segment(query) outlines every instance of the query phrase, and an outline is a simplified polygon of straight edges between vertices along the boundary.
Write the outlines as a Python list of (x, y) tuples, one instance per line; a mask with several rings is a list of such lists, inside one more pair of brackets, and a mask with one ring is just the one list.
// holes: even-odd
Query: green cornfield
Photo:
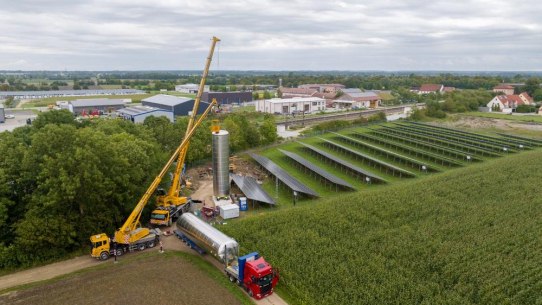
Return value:
[(279, 294), (292, 304), (542, 304), (542, 188), (542, 151), (537, 150), (491, 160), (464, 168), (376, 189), (341, 195), (318, 201), (312, 204), (249, 217), (221, 228), (240, 242), (243, 254), (258, 250), (272, 265), (280, 268), (281, 278), (277, 287)]

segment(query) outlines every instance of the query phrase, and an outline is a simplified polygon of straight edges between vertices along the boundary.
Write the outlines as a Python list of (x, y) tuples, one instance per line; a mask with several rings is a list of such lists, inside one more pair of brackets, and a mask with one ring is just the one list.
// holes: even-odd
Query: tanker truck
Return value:
[(239, 244), (232, 238), (223, 233), (191, 213), (186, 213), (181, 215), (177, 221), (177, 230), (174, 231), (178, 238), (185, 242), (189, 246), (201, 254), (208, 253), (219, 261), (224, 264), (224, 270), (230, 281), (235, 283), (241, 287), (252, 297), (258, 300), (271, 295), (279, 279), (278, 269), (274, 269), (256, 252), (239, 257)]

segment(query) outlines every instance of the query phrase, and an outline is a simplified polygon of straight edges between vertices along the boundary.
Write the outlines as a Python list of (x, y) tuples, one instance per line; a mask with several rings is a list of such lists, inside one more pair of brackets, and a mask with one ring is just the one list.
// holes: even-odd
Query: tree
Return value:
[(81, 90), (81, 86), (77, 83), (74, 83), (73, 88), (75, 90)]
[(262, 125), (260, 125), (259, 129), (262, 139), (262, 144), (269, 144), (274, 143), (277, 139), (278, 138), (275, 119), (273, 115), (267, 114), (266, 114), (263, 121)]
[(253, 96), (253, 100), (258, 100), (259, 98), (259, 93), (255, 91), (254, 91), (252, 95)]
[(45, 112), (40, 114), (37, 119), (33, 122), (33, 126), (37, 129), (42, 128), (49, 124), (61, 125), (62, 124), (76, 125), (75, 117), (70, 111), (66, 109), (60, 110), (53, 110)]
[(521, 91), (526, 92), (531, 96), (538, 90), (542, 88), (540, 88), (540, 83), (539, 79), (535, 78), (529, 78), (525, 83), (525, 85), (521, 87)]
[(279, 87), (277, 90), (277, 96), (278, 98), (282, 98), (283, 96), (283, 94), (281, 90), (280, 89)]
[(270, 93), (268, 92), (270, 91), (264, 90), (263, 97), (265, 99), (270, 99), (271, 97)]
[(539, 102), (542, 101), (542, 88), (537, 89), (533, 94), (532, 97), (535, 101)]

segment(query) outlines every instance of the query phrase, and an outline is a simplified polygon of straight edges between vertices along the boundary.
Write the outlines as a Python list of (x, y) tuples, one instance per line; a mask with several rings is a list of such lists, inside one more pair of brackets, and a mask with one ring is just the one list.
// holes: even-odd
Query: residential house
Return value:
[(525, 105), (534, 105), (535, 103), (533, 99), (529, 96), (527, 92), (522, 92), (524, 93), (519, 94), (519, 96)]
[(505, 94), (506, 95), (513, 95), (514, 93), (514, 87), (510, 85), (500, 85), (493, 88), (493, 92), (501, 92)]
[(487, 105), (488, 108), (492, 109), (492, 111), (498, 111), (502, 112), (511, 113), (516, 108), (520, 105), (525, 105), (523, 104), (530, 105), (523, 101), (528, 99), (526, 98), (530, 98), (527, 93), (523, 93), (519, 95), (498, 95), (493, 98)]
[(290, 99), (284, 99), (276, 98), (264, 100), (255, 100), (256, 111), (274, 114), (288, 114), (293, 113), (297, 111), (302, 111), (314, 113), (320, 111), (326, 111), (326, 100), (316, 97), (295, 97)]
[(363, 92), (359, 93), (352, 93), (344, 94), (334, 101), (334, 104), (339, 108), (376, 108), (381, 105), (381, 97), (373, 92)]
[(313, 94), (312, 97), (316, 97), (320, 98), (325, 99), (326, 103), (326, 104), (328, 107), (332, 107), (333, 103), (333, 101), (335, 98), (337, 94), (338, 93), (325, 93), (317, 92)]
[(442, 91), (442, 93), (448, 92), (452, 92), (457, 90), (456, 89), (455, 87), (444, 87)]
[(344, 93), (359, 93), (364, 92), (360, 89), (358, 88), (347, 88), (339, 90), (342, 91)]
[(420, 88), (419, 89), (418, 94), (441, 93), (442, 93), (444, 89), (444, 86), (441, 84), (422, 84)]

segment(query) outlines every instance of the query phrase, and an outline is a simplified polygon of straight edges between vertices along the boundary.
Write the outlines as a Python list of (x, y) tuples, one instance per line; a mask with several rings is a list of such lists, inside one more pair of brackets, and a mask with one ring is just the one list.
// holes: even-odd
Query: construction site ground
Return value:
[(22, 290), (11, 292), (0, 296), (0, 304), (99, 304), (119, 304), (123, 303), (138, 304), (210, 304), (242, 304), (235, 296), (200, 269), (190, 262), (174, 255), (166, 256), (155, 255), (152, 256), (106, 268), (74, 275), (52, 282)]
[[(137, 287), (136, 291), (147, 289), (152, 290), (161, 289), (165, 291), (184, 286), (177, 281), (177, 274), (184, 273), (190, 275), (193, 269), (181, 267), (168, 269), (173, 264), (167, 264), (168, 268), (163, 272), (152, 269), (146, 271), (139, 268), (139, 263), (131, 264), (133, 271), (129, 271), (117, 279), (111, 278), (107, 290), (93, 289), (95, 296), (99, 292), (126, 286), (126, 289), (122, 289), (124, 296), (129, 295), (131, 287)], [(103, 264), (114, 264), (113, 257), (105, 261), (96, 260), (88, 255), (35, 268), (0, 277), (0, 291), (8, 288), (50, 279), (88, 268), (99, 266)], [(178, 239), (175, 235), (161, 237), (164, 251), (180, 251), (196, 255), (198, 254)], [(274, 294), (266, 298), (258, 301), (254, 300), (256, 304), (272, 304), (277, 305), (288, 304), (280, 296)], [(147, 250), (127, 253), (117, 259), (120, 261), (146, 253), (159, 251), (159, 246)], [(180, 303), (177, 299), (172, 298), (156, 304), (224, 304), (220, 302), (208, 303), (202, 302)], [(216, 260), (208, 255), (202, 255), (201, 258), (206, 260), (222, 271), (224, 267)], [(79, 297), (86, 302), (76, 302), (72, 304), (96, 304), (92, 298), (86, 299), (82, 291)], [(149, 281), (158, 281), (161, 286), (152, 289), (148, 287)], [(139, 279), (131, 279), (132, 272), (148, 276), (143, 276)], [(50, 291), (56, 290), (56, 284), (46, 284)], [(145, 302), (133, 302), (133, 304), (147, 304), (154, 300), (150, 298)], [(173, 230), (175, 225), (168, 228), (161, 227), (161, 231)], [(20, 292), (10, 292), (9, 295), (25, 295)], [(40, 290), (37, 288), (28, 288), (33, 291), (48, 291), (48, 289)], [(63, 301), (54, 303), (38, 303), (41, 304), (53, 304), (68, 303)], [(0, 304), (3, 304), (4, 295), (0, 295)], [(201, 298), (205, 298), (205, 291), (201, 291)], [(195, 279), (202, 276), (195, 273)], [(102, 300), (101, 304), (108, 304), (102, 299), (95, 300)], [(77, 294), (82, 289), (72, 292)], [(208, 282), (214, 282), (209, 277)], [(236, 303), (223, 303), (227, 305)], [(38, 304), (31, 301), (30, 304)], [(92, 277), (102, 277), (96, 275)]]

